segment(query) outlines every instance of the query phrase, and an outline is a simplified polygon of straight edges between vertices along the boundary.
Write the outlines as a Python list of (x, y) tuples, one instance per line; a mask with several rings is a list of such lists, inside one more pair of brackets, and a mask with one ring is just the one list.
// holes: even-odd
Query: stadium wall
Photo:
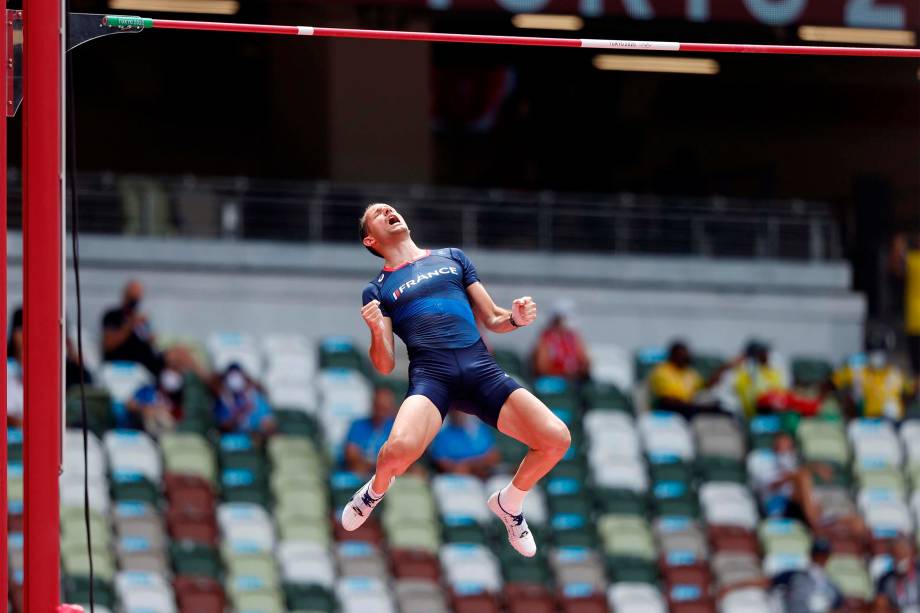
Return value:
[[(660, 257), (608, 256), (491, 251), (484, 249), (469, 252), (492, 295), (501, 305), (520, 295), (532, 295), (540, 305), (545, 323), (554, 304), (566, 298), (575, 302), (578, 325), (590, 343), (611, 343), (628, 350), (665, 343), (676, 336), (688, 339), (696, 350), (734, 355), (749, 337), (765, 338), (786, 355), (811, 354), (838, 360), (861, 348), (866, 308), (864, 297), (849, 290), (852, 275), (846, 262), (800, 263)], [(357, 245), (294, 245), (275, 243), (86, 236), (80, 237), (84, 303), (84, 330), (97, 340), (102, 311), (118, 302), (124, 281), (135, 276), (144, 282), (148, 291), (143, 307), (161, 336), (179, 335), (204, 340), (211, 331), (234, 329), (259, 334), (282, 331), (298, 332), (314, 338), (332, 334), (351, 335), (366, 343), (365, 329), (359, 315), (360, 292), (382, 264)], [(11, 309), (21, 303), (21, 236), (12, 233), (9, 243), (10, 267), (8, 285)], [(530, 349), (539, 327), (492, 340), (496, 345)], [(73, 278), (68, 274), (68, 316), (73, 330)]]

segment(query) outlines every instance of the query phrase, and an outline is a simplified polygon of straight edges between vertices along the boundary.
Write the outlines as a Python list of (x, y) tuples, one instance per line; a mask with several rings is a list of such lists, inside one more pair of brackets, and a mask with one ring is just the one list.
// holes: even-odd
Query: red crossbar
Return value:
[(356, 29), (210, 22), (177, 20), (145, 19), (146, 27), (168, 29), (310, 36), (325, 38), (338, 38), (428, 42), (440, 42), (603, 49), (615, 50), (774, 54), (783, 55), (897, 57), (902, 58), (920, 58), (920, 49), (902, 48), (769, 45), (688, 43), (671, 42), (508, 36)]

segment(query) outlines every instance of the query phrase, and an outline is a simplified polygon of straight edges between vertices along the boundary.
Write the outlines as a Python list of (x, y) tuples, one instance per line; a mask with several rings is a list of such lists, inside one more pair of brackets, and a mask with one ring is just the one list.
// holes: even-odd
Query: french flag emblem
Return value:
[(402, 292), (399, 289), (395, 291), (392, 294), (394, 300), (398, 300), (398, 299)]

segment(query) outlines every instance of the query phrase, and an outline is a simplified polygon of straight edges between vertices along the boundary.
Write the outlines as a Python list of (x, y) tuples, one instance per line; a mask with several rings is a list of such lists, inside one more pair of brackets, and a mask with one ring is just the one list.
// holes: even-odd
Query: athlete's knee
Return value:
[(561, 457), (568, 451), (571, 443), (571, 434), (567, 426), (562, 421), (557, 421), (548, 428), (544, 433), (542, 437), (541, 446), (546, 452), (556, 456)]
[(380, 462), (391, 465), (396, 468), (405, 468), (421, 456), (422, 451), (417, 444), (407, 437), (403, 436), (393, 436), (388, 439), (385, 445), (381, 450)]

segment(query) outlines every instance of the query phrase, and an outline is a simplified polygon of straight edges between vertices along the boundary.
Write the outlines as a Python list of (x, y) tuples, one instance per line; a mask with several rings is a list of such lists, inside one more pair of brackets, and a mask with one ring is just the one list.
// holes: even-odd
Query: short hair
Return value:
[[(358, 221), (359, 221), (359, 233), (362, 244), (364, 239), (368, 236), (368, 231), (365, 219), (366, 219), (366, 214), (369, 209), (379, 203), (370, 203), (364, 210)], [(383, 258), (384, 256), (370, 246), (364, 245), (369, 252), (378, 257)]]

